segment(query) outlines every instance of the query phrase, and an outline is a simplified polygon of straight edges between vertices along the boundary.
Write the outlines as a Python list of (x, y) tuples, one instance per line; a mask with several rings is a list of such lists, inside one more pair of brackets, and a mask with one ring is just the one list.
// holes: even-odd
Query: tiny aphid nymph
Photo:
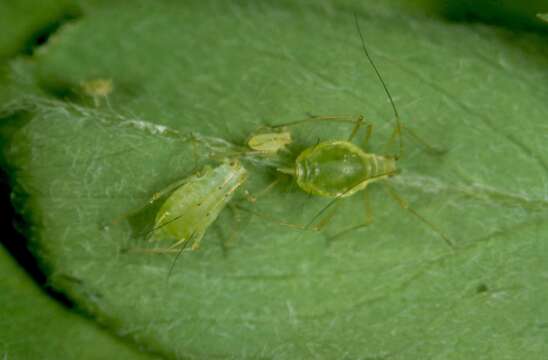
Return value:
[(80, 83), (81, 88), (86, 95), (92, 98), (96, 107), (100, 106), (100, 99), (105, 99), (108, 106), (108, 97), (112, 92), (114, 87), (112, 79), (100, 78), (84, 81)]
[(284, 130), (279, 132), (261, 132), (253, 135), (248, 139), (247, 144), (250, 149), (264, 155), (275, 155), (280, 151), (285, 149), (287, 145), (291, 144), (292, 140), (290, 132)]

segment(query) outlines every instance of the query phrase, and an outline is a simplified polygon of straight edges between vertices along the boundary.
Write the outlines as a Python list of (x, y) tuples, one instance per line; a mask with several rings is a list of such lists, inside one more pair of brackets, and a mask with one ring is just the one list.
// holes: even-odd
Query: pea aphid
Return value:
[(80, 85), (84, 93), (92, 98), (96, 107), (100, 106), (100, 100), (101, 98), (105, 99), (106, 103), (110, 107), (108, 100), (108, 96), (112, 93), (114, 87), (112, 79), (97, 78), (90, 80), (81, 82)]
[(264, 155), (275, 155), (280, 151), (285, 149), (287, 145), (291, 144), (292, 140), (290, 131), (282, 130), (284, 131), (274, 132), (275, 131), (261, 132), (257, 133), (250, 136), (247, 142), (248, 147), (253, 151), (257, 152)]
[[(174, 252), (181, 253), (190, 243), (193, 250), (198, 248), (202, 239), (210, 226), (217, 218), (220, 213), (231, 200), (234, 194), (245, 182), (248, 176), (248, 172), (238, 159), (226, 159), (220, 165), (213, 167), (206, 165), (202, 169), (186, 178), (171, 184), (159, 192), (154, 194), (145, 207), (164, 199), (155, 215), (152, 229), (146, 231), (145, 236), (150, 242), (161, 242), (172, 241), (168, 247), (156, 247), (149, 249), (140, 249), (147, 252), (164, 253)], [(139, 209), (132, 213), (139, 213)]]
[[(368, 52), (358, 21), (355, 15), (355, 23), (361, 42), (363, 52), (374, 70), (383, 87), (392, 107), (395, 118), (395, 124), (393, 133), (387, 145), (397, 138), (398, 143), (398, 152), (394, 155), (382, 155), (369, 153), (351, 142), (364, 122), (363, 116), (353, 119), (343, 116), (315, 116), (299, 121), (277, 125), (284, 128), (309, 122), (320, 121), (349, 121), (355, 124), (347, 140), (333, 140), (321, 141), (314, 145), (306, 148), (297, 154), (291, 163), (278, 169), (278, 171), (293, 176), (300, 189), (309, 194), (333, 199), (312, 218), (306, 227), (311, 225), (331, 206), (337, 201), (342, 198), (351, 196), (360, 191), (364, 192), (369, 184), (376, 182), (383, 182), (386, 186), (387, 192), (402, 208), (407, 210), (437, 233), (452, 247), (453, 242), (433, 224), (410, 207), (385, 180), (398, 173), (396, 163), (401, 157), (403, 149), (401, 135), (402, 129), (398, 112), (388, 89), (380, 73)], [(372, 125), (368, 124), (364, 142), (366, 145), (372, 132)], [(365, 223), (357, 227), (355, 226), (349, 229), (355, 229), (369, 224)], [(415, 134), (411, 132), (411, 137), (418, 138)], [(417, 139), (422, 143), (428, 146), (424, 141)]]

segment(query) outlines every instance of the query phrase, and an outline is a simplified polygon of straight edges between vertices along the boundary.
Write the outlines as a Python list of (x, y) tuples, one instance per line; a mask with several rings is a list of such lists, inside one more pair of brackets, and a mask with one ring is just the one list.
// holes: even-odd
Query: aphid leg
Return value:
[(248, 190), (244, 190), (244, 195), (247, 200), (252, 203), (256, 203), (257, 199), (267, 194), (268, 193), (280, 182), (281, 178), (279, 175), (278, 177), (263, 189), (258, 192), (254, 194), (251, 194)]
[(401, 140), (401, 128), (398, 123), (394, 129), (392, 133), (392, 134), (387, 142), (384, 147), (384, 153), (387, 154), (392, 146), (397, 137), (399, 140), (399, 146), (397, 155), (393, 155), (396, 159), (400, 159), (403, 155), (403, 146)]
[(454, 249), (454, 242), (446, 235), (435, 225), (417, 212), (417, 211), (410, 207), (407, 201), (403, 199), (387, 181), (383, 181), (383, 183), (387, 192), (398, 204), (401, 208), (406, 210), (428, 226), (442, 238), (448, 245), (452, 249)]
[(334, 217), (336, 214), (336, 210), (338, 207), (340, 203), (338, 202), (334, 204), (334, 205), (330, 212), (313, 227), (314, 230), (320, 231), (324, 229)]
[[(363, 115), (354, 116), (346, 115), (326, 115), (324, 116), (310, 115), (310, 113), (308, 118), (291, 122), (271, 126), (271, 128), (287, 127), (290, 126), (298, 125), (309, 122), (322, 121), (328, 121), (350, 123), (354, 125), (350, 134), (347, 141), (352, 141), (361, 127), (364, 123), (365, 119)], [(366, 139), (368, 140), (371, 134), (372, 128), (371, 124), (367, 124), (367, 129), (368, 135), (366, 135)]]
[(347, 141), (351, 142), (355, 136), (362, 124), (364, 120), (364, 117), (360, 115), (357, 119), (356, 123), (353, 128), (351, 133)]
[(354, 124), (355, 128), (356, 126), (360, 127), (364, 120), (364, 117), (361, 115), (357, 116), (345, 115), (327, 115), (323, 116), (313, 115), (309, 115), (309, 117), (305, 119), (298, 120), (285, 123), (268, 126), (273, 129), (282, 127), (300, 125), (308, 122), (327, 121), (339, 122), (348, 123)]
[(194, 167), (192, 168), (197, 169), (198, 167), (198, 163), (197, 148), (196, 150), (197, 145), (195, 139), (194, 141), (194, 137), (192, 137), (191, 141), (192, 155), (194, 163)]
[[(173, 250), (179, 251), (179, 248), (185, 248), (189, 245), (188, 244), (192, 242), (191, 250), (195, 251), (195, 250), (199, 249), (200, 245), (201, 238), (203, 237), (203, 234), (200, 235), (200, 233), (195, 231), (188, 238), (184, 238), (180, 239), (166, 249), (169, 253)], [(196, 239), (193, 241), (191, 240)]]
[(281, 181), (281, 177), (279, 175), (277, 178), (268, 185), (262, 190), (255, 194), (254, 198), (256, 199), (263, 196), (268, 193)]
[[(195, 236), (196, 233), (192, 233), (189, 239), (182, 239), (182, 245), (180, 249), (178, 249), (178, 251), (172, 263), (168, 272), (167, 279), (167, 281), (170, 277), (177, 261), (180, 256), (183, 252), (187, 246)], [(196, 244), (196, 242), (193, 243), (193, 249), (192, 247), (193, 251)], [(181, 241), (178, 242), (181, 243)], [(170, 247), (173, 248), (173, 246)], [(189, 241), (184, 241), (187, 240)]]
[(373, 128), (372, 124), (368, 124), (366, 128), (366, 133), (364, 137), (364, 145), (363, 145), (365, 149), (367, 149), (369, 141), (371, 137)]
[(190, 133), (185, 136), (184, 141), (189, 141), (194, 145), (192, 146), (200, 145), (206, 150), (207, 158), (221, 160), (231, 157), (235, 157), (243, 155), (249, 152), (249, 149), (232, 143), (224, 139), (215, 137), (207, 136), (196, 133)]
[(428, 152), (434, 155), (441, 155), (446, 154), (447, 150), (436, 147), (430, 144), (425, 140), (417, 135), (414, 131), (407, 127), (404, 127), (403, 133), (411, 138), (415, 141), (422, 145), (424, 147), (425, 147)]
[(234, 220), (234, 224), (231, 229), (230, 234), (227, 240), (223, 240), (221, 244), (222, 245), (223, 253), (227, 253), (228, 249), (230, 248), (237, 238), (238, 234), (240, 230), (241, 220), (242, 222), (240, 212), (236, 205), (232, 203), (228, 203), (227, 205), (231, 211), (233, 215)]
[(266, 221), (274, 224), (283, 226), (288, 227), (293, 229), (304, 230), (309, 230), (316, 231), (315, 227), (311, 229), (304, 226), (300, 224), (296, 224), (283, 221), (274, 218), (264, 213), (249, 209), (250, 208), (243, 207), (240, 205), (234, 205), (237, 209), (251, 214)]
[(369, 226), (373, 221), (373, 215), (369, 200), (368, 192), (367, 188), (362, 191), (363, 193), (363, 197), (364, 203), (363, 201), (365, 216), (365, 222), (348, 228), (341, 231), (332, 236), (328, 239), (330, 242), (347, 234), (361, 228)]
[(192, 248), (187, 250), (189, 251), (196, 250), (199, 246), (197, 241), (192, 242), (192, 241), (196, 236), (196, 233), (192, 233), (188, 239), (184, 238), (179, 240), (174, 244), (166, 248), (161, 247), (147, 248), (132, 248), (124, 249), (125, 252), (134, 252), (152, 254), (176, 254), (176, 256), (172, 263), (171, 268), (173, 268), (175, 262), (191, 242), (192, 244)]

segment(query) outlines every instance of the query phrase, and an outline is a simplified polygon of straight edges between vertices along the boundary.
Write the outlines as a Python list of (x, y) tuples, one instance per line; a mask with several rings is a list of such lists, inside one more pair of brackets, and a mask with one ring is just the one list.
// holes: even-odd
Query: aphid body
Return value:
[(311, 194), (330, 198), (351, 196), (358, 191), (365, 189), (369, 183), (384, 179), (396, 173), (396, 157), (367, 153), (351, 142), (339, 140), (340, 141), (325, 141), (306, 149), (300, 153), (295, 162), (295, 167), (292, 172), (299, 187), (304, 191)]
[(108, 105), (108, 97), (112, 92), (114, 87), (112, 79), (107, 79), (99, 78), (81, 82), (80, 86), (85, 94), (93, 98), (94, 103), (97, 108), (100, 103), (100, 97), (106, 100)]
[(292, 142), (291, 133), (287, 131), (280, 132), (268, 132), (255, 134), (250, 137), (247, 142), (248, 147), (253, 151), (256, 151), (262, 154), (267, 155), (274, 155), (279, 151), (283, 149)]
[(209, 227), (232, 198), (236, 190), (247, 180), (248, 172), (237, 159), (227, 160), (216, 167), (205, 166), (197, 173), (192, 175), (173, 185), (175, 189), (168, 197), (157, 212), (153, 230), (151, 240), (161, 240), (172, 239), (177, 241), (166, 250), (171, 250), (181, 247), (186, 247), (192, 239), (192, 249), (199, 247), (200, 242)]
[[(357, 31), (360, 37), (363, 52), (376, 74), (383, 87), (393, 109), (395, 120), (394, 131), (386, 147), (397, 139), (398, 147), (396, 155), (385, 155), (370, 153), (351, 143), (364, 121), (363, 115), (353, 119), (347, 116), (311, 116), (307, 119), (276, 125), (271, 128), (284, 127), (320, 121), (349, 122), (355, 124), (347, 140), (330, 140), (319, 142), (315, 145), (306, 148), (297, 154), (290, 163), (276, 168), (281, 172), (293, 176), (300, 189), (309, 194), (333, 199), (315, 215), (305, 228), (311, 226), (320, 215), (341, 198), (351, 196), (357, 192), (365, 190), (370, 183), (386, 179), (397, 174), (396, 162), (402, 155), (402, 151), (401, 126), (397, 109), (390, 93), (381, 75), (373, 61), (365, 45), (365, 41), (360, 29), (357, 15), (354, 16)], [(433, 224), (413, 209), (407, 203), (386, 181), (382, 181), (386, 188), (388, 193), (401, 207), (409, 212), (436, 232), (452, 247), (454, 243)], [(343, 234), (351, 230), (366, 226), (370, 223), (371, 217), (364, 223), (342, 231), (338, 234)], [(372, 132), (372, 125), (368, 123), (365, 138), (365, 147)], [(432, 148), (425, 142), (408, 129), (409, 135), (417, 139), (428, 148)], [(331, 217), (327, 217), (320, 223), (322, 228), (329, 221)]]

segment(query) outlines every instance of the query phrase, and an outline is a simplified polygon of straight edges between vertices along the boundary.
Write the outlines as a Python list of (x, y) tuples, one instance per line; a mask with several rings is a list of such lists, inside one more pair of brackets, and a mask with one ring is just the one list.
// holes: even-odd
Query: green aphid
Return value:
[[(387, 146), (397, 139), (397, 153), (390, 155), (369, 153), (351, 142), (364, 122), (363, 116), (353, 118), (346, 116), (311, 116), (306, 119), (278, 125), (270, 128), (284, 128), (309, 122), (328, 121), (350, 123), (354, 125), (350, 135), (346, 140), (339, 139), (322, 141), (299, 152), (286, 165), (279, 167), (278, 171), (292, 176), (301, 190), (309, 194), (333, 199), (317, 213), (304, 228), (309, 227), (330, 207), (336, 203), (339, 199), (353, 195), (361, 190), (366, 195), (365, 191), (368, 185), (374, 182), (382, 182), (386, 187), (388, 194), (403, 208), (427, 225), (445, 240), (449, 246), (453, 247), (453, 242), (441, 231), (436, 226), (410, 207), (406, 201), (384, 180), (399, 173), (395, 162), (403, 155), (402, 135), (402, 127), (397, 109), (385, 83), (367, 50), (364, 39), (359, 26), (357, 16), (355, 16), (356, 27), (360, 38), (364, 54), (374, 70), (386, 93), (393, 110), (395, 121), (394, 129)], [(406, 133), (432, 150), (436, 150), (407, 128)], [(366, 216), (366, 222), (343, 231), (339, 234), (368, 225), (371, 220), (371, 216)], [(372, 132), (372, 124), (367, 124), (364, 146), (367, 144)], [(331, 218), (327, 218), (315, 228), (322, 228)]]
[(250, 136), (247, 142), (248, 147), (253, 151), (266, 156), (270, 155), (274, 155), (283, 150), (292, 142), (291, 133), (284, 129), (284, 130), (278, 132), (274, 131), (263, 132), (259, 132)]
[(174, 240), (173, 244), (164, 249), (155, 249), (155, 252), (164, 252), (181, 251), (192, 242), (192, 249), (197, 249), (208, 228), (216, 219), (220, 213), (231, 200), (235, 192), (246, 180), (248, 176), (248, 172), (237, 159), (228, 159), (216, 167), (205, 166), (198, 172), (180, 181), (170, 185), (165, 189), (155, 195), (151, 201), (152, 202), (159, 198), (169, 194), (157, 212), (149, 241), (155, 241)]

